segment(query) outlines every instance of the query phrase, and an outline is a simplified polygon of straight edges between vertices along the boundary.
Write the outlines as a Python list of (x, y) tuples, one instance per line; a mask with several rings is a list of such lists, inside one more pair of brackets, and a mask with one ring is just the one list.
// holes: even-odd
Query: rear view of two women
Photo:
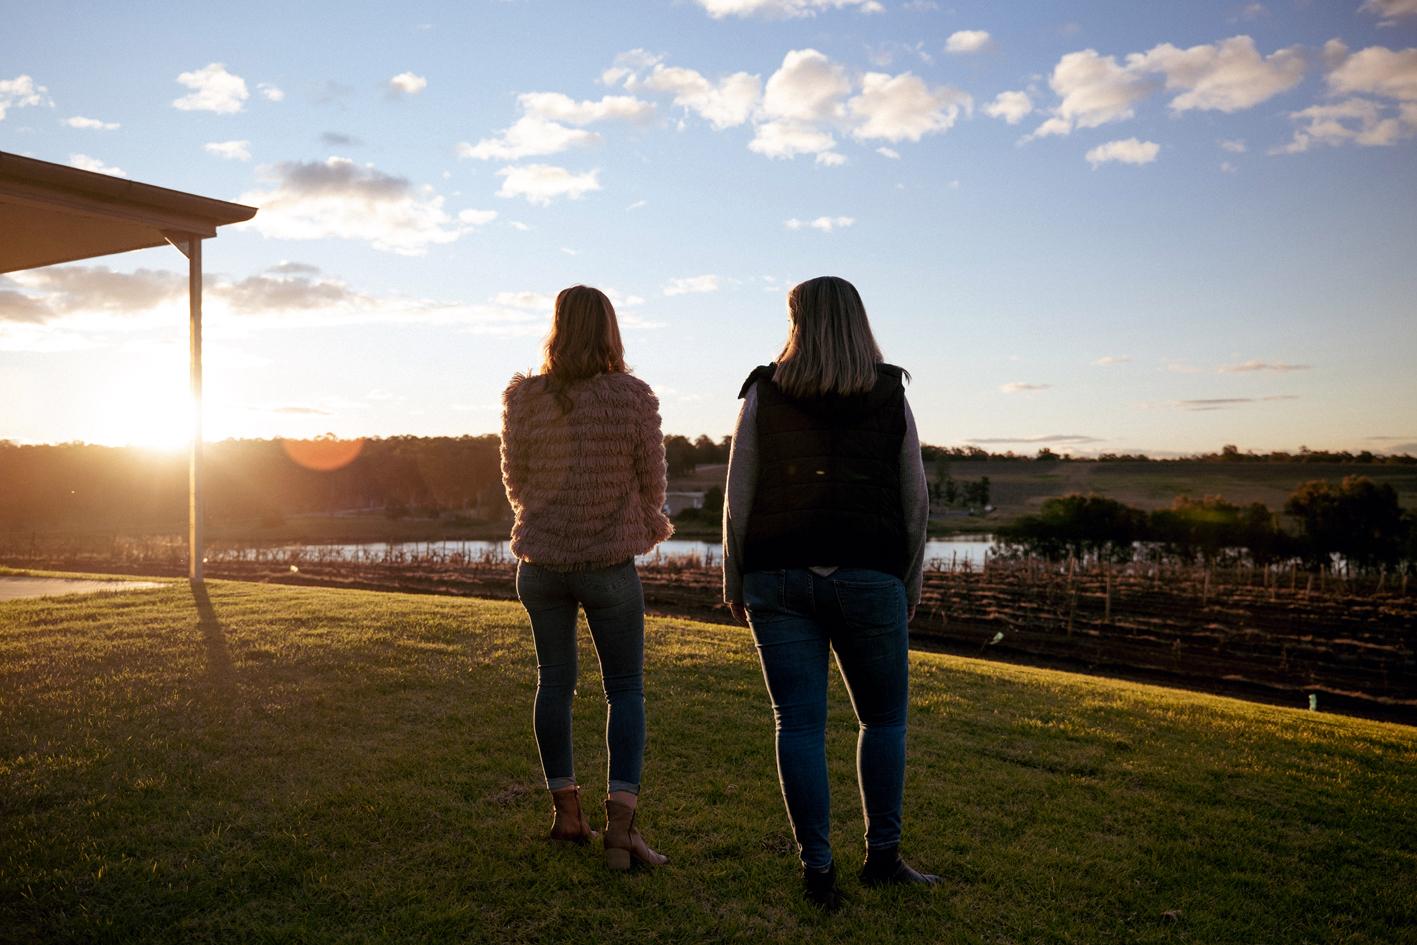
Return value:
[[(834, 653), (859, 721), (857, 768), (866, 823), (866, 858), (860, 874), (863, 884), (933, 884), (938, 878), (914, 870), (899, 856), (908, 690), (907, 624), (919, 598), (928, 506), (918, 438), (904, 392), (905, 371), (884, 363), (856, 288), (840, 278), (822, 277), (798, 285), (788, 294), (789, 338), (776, 362), (752, 371), (739, 394), (743, 401), (732, 443), (724, 515), (724, 594), (733, 614), (752, 628), (774, 712), (779, 781), (803, 865), (803, 893), (829, 912), (842, 902), (830, 842), (825, 735), (829, 653)], [(578, 285), (559, 295), (540, 374), (515, 377), (504, 395), (503, 477), (515, 515), (511, 547), (518, 560), (517, 588), (532, 625), (539, 668), (533, 727), (554, 809), (553, 839), (584, 842), (596, 836), (580, 806), (571, 748), (571, 704), (576, 678), (576, 619), (583, 606), (601, 667), (607, 704), (608, 791), (603, 846), (612, 869), (668, 862), (645, 843), (635, 825), (645, 734), (643, 683), (644, 600), (633, 559), (669, 536), (673, 528), (663, 513), (666, 468), (658, 405), (651, 388), (627, 372), (613, 308), (602, 292)]]

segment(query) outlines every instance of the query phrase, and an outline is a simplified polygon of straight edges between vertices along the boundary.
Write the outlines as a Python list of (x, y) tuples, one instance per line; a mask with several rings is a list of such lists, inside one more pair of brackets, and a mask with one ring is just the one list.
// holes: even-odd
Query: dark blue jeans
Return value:
[(638, 793), (645, 742), (645, 716), (643, 686), (644, 612), (642, 587), (632, 560), (603, 569), (569, 572), (552, 570), (526, 562), (519, 563), (516, 582), (518, 595), (530, 616), (538, 664), (538, 681), (534, 712), (534, 729), (547, 786), (553, 790), (575, 784), (572, 738), (572, 704), (578, 672), (577, 625), (578, 610), (583, 605), (600, 666), (607, 707), (608, 790)]
[(903, 582), (892, 575), (869, 570), (841, 568), (826, 578), (805, 569), (745, 573), (742, 589), (775, 717), (777, 766), (786, 807), (804, 865), (821, 870), (833, 862), (829, 838), (830, 806), (825, 740), (828, 651), (833, 650), (858, 720), (857, 771), (869, 849), (899, 844), (902, 815), (908, 692), (907, 602)]

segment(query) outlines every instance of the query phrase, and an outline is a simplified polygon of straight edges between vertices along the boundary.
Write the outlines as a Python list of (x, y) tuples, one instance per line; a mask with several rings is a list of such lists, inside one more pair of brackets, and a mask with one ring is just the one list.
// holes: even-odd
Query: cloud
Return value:
[(38, 324), (46, 321), (55, 314), (44, 302), (24, 293), (6, 288), (0, 283), (0, 323), (19, 323)]
[(804, 122), (813, 122), (839, 117), (843, 114), (842, 98), (851, 92), (852, 86), (848, 72), (819, 51), (810, 49), (790, 50), (784, 57), (782, 64), (769, 78), (764, 89), (763, 110), (770, 118)]
[[(150, 310), (185, 293), (187, 289), (187, 276), (172, 272), (139, 268), (131, 272), (117, 272), (105, 266), (65, 265), (11, 273), (10, 281), (33, 293), (38, 293), (40, 298), (28, 297), (50, 317), (99, 312), (125, 315)], [(40, 308), (10, 299), (15, 311), (26, 313), (31, 317), (16, 320), (37, 320), (32, 317), (40, 312)]]
[(659, 63), (665, 58), (662, 54), (652, 53), (642, 48), (635, 48), (615, 55), (612, 66), (603, 71), (600, 78), (601, 83), (608, 86), (621, 84), (632, 85), (638, 73)]
[(1141, 141), (1134, 137), (1125, 139), (1111, 141), (1095, 147), (1086, 152), (1085, 158), (1094, 170), (1104, 163), (1115, 162), (1138, 165), (1154, 162), (1161, 148), (1157, 143)]
[(269, 83), (259, 83), (257, 87), (259, 92), (263, 98), (270, 102), (280, 102), (284, 100), (286, 94), (278, 87)]
[(675, 278), (663, 286), (662, 291), (663, 295), (670, 296), (717, 292), (720, 287), (720, 277), (711, 273), (697, 276)]
[(837, 229), (842, 229), (850, 227), (856, 222), (854, 218), (847, 216), (820, 216), (811, 220), (804, 220), (796, 218), (787, 219), (783, 224), (788, 230), (815, 229), (824, 232), (831, 232)]
[(1277, 372), (1283, 373), (1296, 371), (1309, 370), (1313, 366), (1306, 364), (1292, 364), (1280, 362), (1268, 362), (1253, 359), (1237, 364), (1222, 366), (1217, 369), (1219, 373)]
[(1327, 84), (1333, 94), (1371, 94), (1407, 102), (1417, 102), (1417, 48), (1394, 50), (1374, 45), (1348, 56), (1327, 75)]
[(899, 152), (889, 147), (883, 146), (876, 148), (876, 153), (893, 160), (897, 160), (901, 157)]
[(731, 16), (744, 17), (761, 16), (767, 18), (780, 19), (808, 17), (825, 10), (852, 9), (865, 13), (883, 13), (884, 7), (876, 0), (695, 0), (712, 18), (719, 19)]
[(1016, 381), (1003, 384), (999, 389), (1006, 394), (1023, 393), (1040, 391), (1050, 389), (1053, 385), (1021, 382)]
[(268, 412), (283, 415), (302, 415), (333, 416), (334, 412), (325, 408), (303, 405), (285, 405), (267, 408)]
[(928, 87), (924, 81), (908, 72), (893, 77), (886, 74), (868, 72), (863, 76), (861, 93), (847, 103), (851, 115), (862, 122), (851, 131), (858, 140), (917, 141), (925, 135), (947, 131), (953, 126), (962, 110), (967, 112), (972, 109), (972, 99), (968, 94), (948, 86)]
[(192, 90), (186, 95), (173, 101), (172, 105), (180, 110), (189, 111), (209, 111), (221, 114), (241, 112), (249, 95), (244, 79), (227, 71), (224, 64), (214, 62), (200, 69), (182, 73), (177, 78), (178, 82)]
[(1408, 16), (1417, 16), (1417, 0), (1366, 0), (1359, 9), (1363, 12), (1376, 15), (1382, 18), (1380, 25), (1385, 26), (1394, 26), (1400, 18)]
[(1220, 148), (1225, 151), (1231, 153), (1244, 153), (1248, 150), (1245, 141), (1241, 139), (1220, 139), (1217, 143)]
[(1120, 356), (1115, 356), (1107, 355), (1099, 358), (1092, 363), (1096, 366), (1112, 366), (1131, 362), (1132, 358), (1126, 355)]
[(535, 205), (547, 205), (557, 198), (579, 199), (587, 193), (601, 190), (597, 170), (575, 174), (562, 167), (542, 164), (532, 164), (504, 167), (496, 173), (504, 179), (496, 195), (509, 198), (520, 196)]
[(1171, 406), (1190, 411), (1211, 411), (1228, 409), (1254, 403), (1297, 400), (1299, 396), (1290, 394), (1270, 395), (1257, 398), (1249, 397), (1227, 398), (1209, 398), (1184, 400), (1173, 402)]
[(121, 127), (119, 123), (113, 122), (107, 122), (96, 119), (80, 116), (74, 116), (64, 120), (63, 124), (72, 128), (90, 130), (116, 130)]
[(70, 154), (69, 165), (87, 171), (95, 172), (117, 177), (125, 178), (129, 176), (124, 170), (118, 167), (106, 164), (100, 159), (81, 153)]
[(249, 140), (231, 140), (222, 142), (210, 142), (203, 145), (204, 150), (219, 157), (243, 161), (251, 160), (250, 144)]
[(262, 168), (257, 172), (271, 187), (242, 194), (238, 201), (260, 207), (260, 212), (248, 225), (268, 237), (283, 239), (341, 238), (367, 241), (379, 249), (406, 255), (421, 255), (432, 245), (452, 242), (468, 231), (467, 225), (456, 225), (443, 207), (443, 198), (428, 187), (415, 188), (407, 179), (384, 173), (371, 165), (358, 165), (346, 158), (332, 157), (324, 162), (282, 162)]
[(1373, 100), (1355, 97), (1330, 105), (1316, 105), (1291, 113), (1289, 118), (1300, 125), (1287, 144), (1271, 149), (1270, 154), (1291, 154), (1307, 152), (1314, 145), (1337, 146), (1352, 142), (1361, 146), (1388, 146), (1417, 134), (1417, 103), (1403, 103), (1394, 111)]
[(951, 34), (946, 41), (945, 50), (951, 53), (974, 53), (988, 49), (991, 45), (991, 37), (987, 31), (979, 30), (961, 30)]
[(12, 79), (0, 79), (0, 120), (4, 119), (8, 109), (46, 105), (53, 106), (52, 101), (45, 86), (37, 85), (31, 76), (23, 73)]
[(836, 143), (833, 135), (810, 124), (785, 120), (764, 122), (757, 125), (754, 137), (748, 146), (750, 150), (771, 158), (790, 158), (800, 154), (820, 154), (832, 152)]
[(1168, 104), (1172, 111), (1181, 112), (1194, 109), (1232, 112), (1249, 108), (1292, 88), (1303, 78), (1305, 59), (1302, 47), (1294, 45), (1261, 58), (1251, 37), (1240, 35), (1212, 44), (1198, 45), (1182, 50), (1168, 43), (1156, 46), (1144, 55), (1128, 56), (1128, 68), (1141, 72), (1158, 72), (1165, 75), (1165, 89), (1180, 92)]
[(1049, 118), (1033, 132), (1032, 137), (1070, 133), (1075, 127), (1088, 128), (1133, 117), (1135, 106), (1156, 88), (1156, 81), (1119, 65), (1114, 56), (1103, 56), (1091, 49), (1064, 54), (1055, 66), (1049, 84), (1060, 100)]
[(422, 92), (428, 85), (426, 77), (420, 76), (410, 71), (406, 71), (390, 77), (387, 84), (389, 93), (395, 97), (416, 95)]
[(225, 301), (233, 311), (242, 314), (275, 314), (295, 312), (349, 310), (357, 306), (371, 306), (375, 301), (370, 297), (353, 291), (341, 281), (321, 276), (319, 268), (305, 264), (287, 263), (235, 282), (218, 281), (208, 289), (213, 297)]
[(357, 146), (363, 143), (360, 139), (350, 135), (331, 131), (321, 132), (320, 139), (323, 144), (330, 147), (340, 147)]
[(523, 114), (514, 124), (496, 135), (473, 144), (463, 142), (456, 147), (460, 157), (484, 160), (516, 160), (524, 157), (547, 156), (575, 147), (593, 144), (601, 140), (599, 135), (577, 126), (608, 120), (646, 121), (653, 116), (654, 104), (629, 96), (606, 96), (598, 101), (577, 101), (561, 93), (536, 92), (519, 95), (518, 102)]
[(672, 93), (674, 105), (690, 110), (706, 120), (717, 130), (744, 124), (752, 116), (762, 89), (760, 76), (738, 71), (713, 83), (696, 70), (655, 64), (653, 70), (642, 82), (643, 86), (654, 91)]
[(1048, 435), (1025, 437), (1004, 437), (970, 438), (965, 441), (974, 444), (1069, 444), (1082, 445), (1094, 443), (1105, 442), (1105, 439), (1086, 435), (1070, 434), (1054, 434)]
[(1136, 105), (1160, 88), (1176, 93), (1168, 105), (1174, 113), (1196, 110), (1236, 111), (1250, 108), (1294, 87), (1302, 78), (1306, 66), (1302, 48), (1293, 45), (1262, 58), (1250, 36), (1239, 35), (1218, 42), (1181, 49), (1165, 42), (1144, 53), (1130, 53), (1122, 64), (1113, 56), (1103, 56), (1091, 49), (1065, 54), (1054, 68), (1049, 85), (1060, 98), (1051, 115), (1030, 137), (1070, 133), (1075, 128), (1089, 128), (1134, 117)]
[(1008, 124), (1013, 125), (1017, 124), (1033, 110), (1033, 105), (1027, 93), (1020, 91), (1006, 91), (998, 94), (992, 102), (984, 107), (983, 111), (987, 116), (1002, 119)]

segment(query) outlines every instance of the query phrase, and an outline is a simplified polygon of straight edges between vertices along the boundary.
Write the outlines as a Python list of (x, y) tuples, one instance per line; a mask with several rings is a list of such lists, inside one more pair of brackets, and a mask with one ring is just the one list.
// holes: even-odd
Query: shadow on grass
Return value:
[(235, 672), (223, 627), (214, 610), (205, 584), (193, 581), (191, 587), (198, 618), (198, 626), (205, 650), (206, 674), (209, 691), (224, 701), (235, 693)]

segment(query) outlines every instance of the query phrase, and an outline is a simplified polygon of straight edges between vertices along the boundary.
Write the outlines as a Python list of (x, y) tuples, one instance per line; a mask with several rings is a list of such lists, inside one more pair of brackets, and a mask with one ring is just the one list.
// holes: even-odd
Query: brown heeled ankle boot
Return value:
[(562, 842), (584, 844), (598, 835), (590, 827), (587, 817), (581, 807), (579, 793), (580, 789), (577, 784), (551, 792), (554, 817), (549, 839)]
[(604, 835), (604, 845), (606, 864), (610, 869), (619, 871), (628, 870), (636, 862), (653, 868), (667, 864), (669, 858), (649, 848), (635, 825), (636, 808), (607, 798), (605, 804), (607, 823)]

